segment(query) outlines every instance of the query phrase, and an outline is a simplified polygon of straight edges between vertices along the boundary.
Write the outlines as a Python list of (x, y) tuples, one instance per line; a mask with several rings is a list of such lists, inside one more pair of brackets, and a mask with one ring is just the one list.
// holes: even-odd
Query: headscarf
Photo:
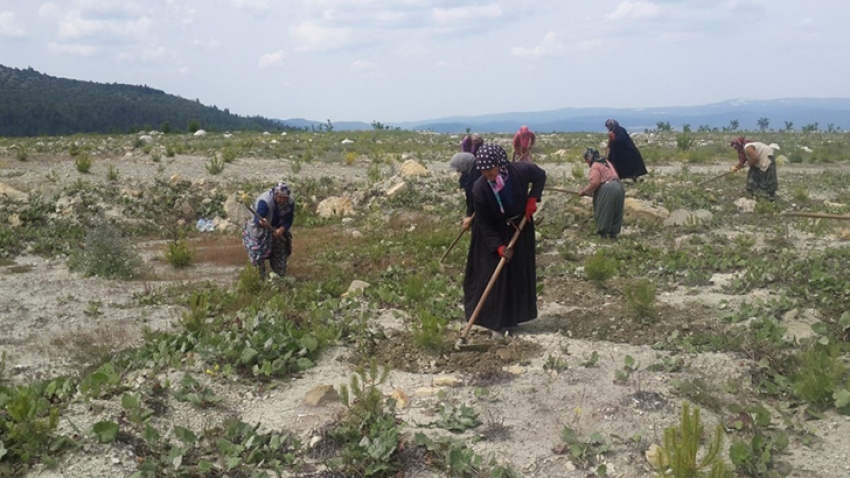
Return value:
[(730, 146), (734, 148), (738, 152), (739, 163), (741, 164), (745, 163), (747, 159), (744, 150), (745, 145), (751, 141), (746, 139), (742, 136), (736, 138), (730, 142)]
[(521, 149), (522, 149), (522, 153), (526, 152), (531, 146), (533, 134), (527, 125), (522, 125), (519, 130), (515, 136), (514, 143), (515, 149), (518, 141)]
[(291, 197), (291, 192), (288, 186), (285, 182), (280, 182), (271, 188), (271, 193), (274, 198), (276, 198), (281, 195), (283, 195), (287, 197)]
[(502, 147), (496, 144), (490, 143), (481, 147), (476, 154), (475, 166), (479, 171), (489, 169), (498, 166), (500, 169), (499, 174), (494, 182), (488, 182), (497, 199), (501, 210), (504, 214), (504, 208), (502, 205), (498, 192), (504, 188), (508, 178), (508, 168), (509, 162), (507, 153)]
[(613, 131), (615, 128), (619, 126), (619, 124), (617, 120), (613, 119), (607, 119), (605, 123), (606, 128), (610, 131)]
[(597, 162), (607, 166), (607, 162), (605, 158), (601, 157), (600, 152), (596, 148), (588, 147), (586, 151), (583, 156), (586, 161), (590, 161), (592, 165), (592, 163)]
[(463, 174), (471, 174), (475, 167), (476, 159), (474, 154), (466, 152), (458, 153), (453, 156), (450, 161), (450, 168)]

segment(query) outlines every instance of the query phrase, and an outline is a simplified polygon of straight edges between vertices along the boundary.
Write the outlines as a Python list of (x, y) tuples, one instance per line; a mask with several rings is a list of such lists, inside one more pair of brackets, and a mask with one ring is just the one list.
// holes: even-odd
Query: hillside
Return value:
[(118, 133), (161, 128), (182, 131), (200, 128), (211, 130), (282, 130), (279, 124), (263, 117), (244, 117), (230, 113), (227, 109), (221, 110), (214, 106), (206, 106), (197, 101), (188, 100), (150, 87), (119, 84), (106, 84), (53, 77), (31, 69), (21, 70), (0, 65), (0, 136), (63, 135), (81, 133)]
[(393, 124), (404, 129), (427, 130), (444, 133), (462, 133), (468, 128), (480, 132), (506, 133), (516, 131), (521, 124), (526, 124), (534, 130), (542, 132), (558, 132), (603, 131), (605, 119), (615, 118), (630, 131), (641, 131), (655, 128), (659, 122), (669, 123), (673, 129), (681, 131), (682, 127), (687, 124), (694, 130), (704, 128), (721, 130), (737, 120), (740, 130), (759, 130), (759, 119), (768, 119), (767, 130), (785, 130), (791, 122), (791, 129), (799, 131), (806, 126), (812, 127), (816, 130), (833, 131), (850, 127), (850, 98), (785, 98), (766, 100), (747, 100), (739, 99), (705, 105), (640, 108), (569, 108), (532, 112), (512, 112), (473, 116), (459, 116)]
[[(767, 130), (799, 130), (808, 126), (811, 130), (835, 131), (850, 128), (850, 98), (785, 98), (766, 100), (745, 100), (739, 99), (704, 105), (643, 108), (607, 108), (599, 107), (577, 108), (564, 108), (542, 111), (510, 112), (471, 116), (457, 116), (411, 121), (388, 123), (384, 127), (444, 133), (464, 133), (467, 129), (483, 133), (513, 133), (524, 123), (537, 132), (603, 132), (605, 119), (615, 118), (630, 131), (635, 132), (656, 128), (659, 122), (668, 123), (674, 130), (681, 131), (684, 125), (689, 125), (692, 130), (722, 130), (730, 126), (731, 121), (737, 121), (739, 130), (760, 130), (759, 120), (768, 119)], [(335, 131), (352, 130), (369, 130), (375, 128), (372, 124), (360, 121), (333, 121), (333, 127)], [(278, 121), (284, 125), (304, 129), (320, 129), (326, 122), (297, 118)]]

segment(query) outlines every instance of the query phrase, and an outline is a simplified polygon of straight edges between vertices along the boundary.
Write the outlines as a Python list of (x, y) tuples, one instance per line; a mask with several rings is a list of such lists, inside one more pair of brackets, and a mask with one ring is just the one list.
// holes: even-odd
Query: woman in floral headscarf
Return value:
[(589, 184), (579, 192), (579, 196), (593, 196), (593, 205), (594, 219), (597, 225), (597, 232), (601, 237), (615, 239), (620, 232), (624, 213), (625, 192), (615, 168), (608, 163), (595, 148), (587, 148), (583, 157), (590, 169), (589, 174)]
[(738, 152), (738, 163), (731, 168), (731, 172), (738, 172), (746, 163), (749, 167), (746, 183), (746, 190), (752, 195), (760, 197), (774, 198), (778, 187), (778, 180), (774, 155), (774, 150), (778, 150), (779, 146), (775, 144), (767, 145), (760, 142), (747, 140), (743, 137), (738, 137), (729, 144)]
[(281, 182), (259, 196), (256, 200), (253, 208), (256, 215), (244, 224), (242, 238), (251, 262), (258, 270), (261, 276), (265, 279), (266, 275), (265, 260), (269, 260), (272, 270), (277, 276), (282, 277), (286, 276), (288, 259), (292, 252), (292, 240), (291, 229), (294, 218), (295, 203), (290, 190), (286, 183)]
[[(475, 166), (483, 175), (473, 184), (473, 197), (475, 216), (467, 259), (464, 282), (464, 305), (467, 321), (472, 314), (479, 302), (487, 285), (502, 258), (507, 260), (475, 323), (491, 330), (494, 337), (503, 337), (507, 330), (537, 317), (535, 234), (533, 215), (541, 198), (546, 179), (545, 171), (532, 163), (519, 162), (511, 163), (504, 148), (494, 144), (486, 144), (476, 153)], [(530, 218), (512, 249), (506, 248), (524, 215)]]

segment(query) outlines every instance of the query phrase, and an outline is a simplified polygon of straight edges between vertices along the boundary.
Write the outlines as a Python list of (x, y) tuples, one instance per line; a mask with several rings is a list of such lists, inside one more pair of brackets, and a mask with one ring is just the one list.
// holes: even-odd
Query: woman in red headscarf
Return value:
[(747, 140), (743, 137), (738, 137), (729, 144), (738, 152), (738, 163), (731, 168), (731, 172), (738, 172), (746, 163), (749, 167), (746, 183), (746, 189), (751, 195), (773, 199), (778, 188), (778, 180), (774, 155), (774, 150), (778, 150), (779, 146), (775, 144), (767, 145), (760, 142)]
[(531, 156), (531, 150), (536, 141), (536, 135), (525, 125), (523, 125), (516, 134), (513, 140), (513, 154), (512, 161), (533, 162)]

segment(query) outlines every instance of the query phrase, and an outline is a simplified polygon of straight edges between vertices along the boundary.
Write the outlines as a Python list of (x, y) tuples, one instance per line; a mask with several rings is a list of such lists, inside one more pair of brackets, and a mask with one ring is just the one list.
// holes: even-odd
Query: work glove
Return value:
[(500, 245), (497, 251), (500, 257), (504, 258), (508, 261), (512, 258), (513, 252), (512, 250), (507, 248), (505, 245)]
[(529, 221), (531, 220), (533, 215), (537, 209), (537, 199), (533, 197), (530, 197), (527, 199), (525, 211), (527, 217)]
[(740, 167), (736, 165), (730, 168), (730, 173), (734, 173), (741, 169), (740, 168)]

